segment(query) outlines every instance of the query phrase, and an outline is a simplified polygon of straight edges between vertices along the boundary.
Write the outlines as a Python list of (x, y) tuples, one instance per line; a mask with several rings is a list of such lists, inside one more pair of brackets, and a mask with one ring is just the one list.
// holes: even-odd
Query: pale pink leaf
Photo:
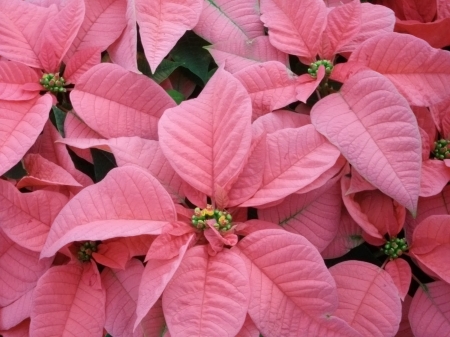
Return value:
[(450, 336), (450, 285), (442, 281), (437, 281), (424, 285), (426, 288), (419, 287), (412, 300), (409, 312), (409, 321), (415, 337), (427, 337), (431, 336), (448, 337)]
[[(163, 312), (162, 303), (162, 298), (160, 298), (152, 307), (146, 316), (145, 316), (140, 325), (145, 337), (154, 337), (169, 336), (167, 333), (167, 328)], [(166, 332), (163, 336), (164, 330)]]
[(263, 25), (260, 20), (260, 15), (257, 4), (254, 0), (203, 0), (203, 9), (199, 19), (198, 23), (194, 28), (194, 32), (212, 44), (228, 40), (243, 41), (264, 35)]
[(219, 334), (225, 336), (236, 336), (244, 323), (247, 312), (250, 292), (249, 281), (245, 264), (239, 256), (227, 249), (214, 256), (208, 255), (206, 246), (197, 246), (187, 252), (180, 266), (167, 286), (163, 296), (163, 309), (169, 331), (175, 336), (210, 336)]
[(22, 193), (10, 183), (4, 180), (0, 180), (0, 227), (11, 240), (24, 247), (33, 251), (38, 252), (42, 249), (53, 221), (59, 212), (68, 201), (66, 197), (59, 193), (45, 190), (28, 193)]
[(314, 92), (320, 84), (325, 76), (325, 66), (320, 66), (317, 72), (317, 76), (315, 78), (308, 74), (304, 74), (299, 77), (297, 81), (296, 92), (296, 98), (301, 102), (306, 103), (308, 99)]
[[(441, 135), (445, 138), (450, 137), (450, 98), (435, 105), (429, 106), (429, 111), (431, 114), (432, 120), (434, 120), (436, 127)], [(428, 117), (428, 122), (430, 119)]]
[(298, 113), (288, 110), (278, 110), (264, 115), (259, 118), (252, 123), (252, 127), (256, 134), (263, 133), (270, 134), (282, 129), (289, 128), (298, 128), (306, 125), (311, 124), (309, 116), (304, 114)]
[(351, 170), (351, 176), (350, 183), (346, 189), (347, 190), (343, 190), (343, 195), (347, 196), (347, 195), (356, 193), (364, 191), (376, 190), (376, 187), (375, 187), (371, 184), (363, 177), (352, 167)]
[(285, 53), (299, 56), (308, 59), (315, 59), (319, 46), (322, 33), (325, 29), (326, 23), (327, 10), (323, 1), (313, 0), (302, 0), (293, 2), (285, 0), (267, 0), (261, 2), (261, 19), (269, 29), (269, 34), (270, 42), (277, 48)]
[(211, 196), (215, 195), (216, 185), (225, 188), (240, 171), (249, 153), (251, 142), (251, 103), (245, 90), (237, 79), (223, 69), (219, 68), (196, 99), (185, 101), (177, 107), (166, 110), (159, 123), (159, 133), (161, 149), (177, 173), (188, 183), (201, 192)]
[(248, 66), (259, 63), (269, 61), (277, 61), (285, 65), (288, 65), (288, 55), (280, 51), (271, 45), (267, 36), (258, 36), (256, 38), (244, 41), (245, 40), (235, 40), (235, 39), (220, 41), (211, 46), (205, 47), (211, 54), (215, 61), (219, 66), (223, 66), (225, 70), (234, 73)]
[(127, 245), (127, 244), (121, 241), (124, 238), (120, 238), (115, 240), (107, 240), (98, 245), (97, 251), (92, 253), (92, 257), (97, 263), (109, 268), (116, 269), (125, 269), (126, 264), (131, 258)]
[(107, 332), (113, 336), (132, 337), (142, 337), (143, 333), (141, 329), (137, 329), (133, 334), (133, 326), (136, 316), (135, 312), (138, 295), (138, 289), (144, 267), (140, 261), (136, 259), (131, 259), (127, 265), (125, 270), (118, 270), (106, 268), (101, 272), (102, 284), (106, 294), (105, 307), (105, 328)]
[[(168, 222), (176, 220), (176, 210), (170, 197), (157, 180), (147, 172), (135, 166), (128, 166), (111, 170), (101, 182), (84, 189), (67, 204), (56, 217), (42, 252), (42, 256), (52, 256), (67, 243), (89, 239), (94, 240), (103, 240), (116, 237), (134, 236), (144, 234), (160, 234), (163, 226)], [(136, 195), (140, 200), (136, 203)]]
[(48, 118), (49, 111), (52, 104), (52, 99), (51, 95), (47, 94), (43, 96), (38, 96), (30, 100), (24, 101), (10, 101), (0, 100), (0, 175), (2, 175), (15, 165), (21, 159), (34, 143), (43, 129), (44, 125)]
[(95, 47), (90, 47), (78, 51), (67, 61), (66, 66), (64, 72), (64, 77), (67, 83), (77, 84), (81, 75), (87, 71), (94, 66), (100, 63), (101, 59), (101, 50)]
[(39, 253), (31, 251), (19, 245), (12, 241), (0, 230), (0, 267), (2, 271), (0, 275), (0, 287), (2, 290), (0, 294), (0, 307), (4, 307), (12, 303), (24, 295), (29, 291), (34, 288), (39, 279), (51, 265), (53, 259), (45, 259), (39, 260)]
[(66, 58), (69, 59), (74, 55), (76, 51), (92, 47), (104, 50), (116, 40), (121, 34), (126, 25), (126, 19), (124, 14), (126, 11), (126, 0), (97, 0), (95, 1), (85, 1), (85, 16), (78, 33), (67, 51)]
[(136, 17), (140, 30), (139, 30), (146, 57), (149, 63), (151, 71), (154, 72), (165, 56), (169, 53), (176, 43), (186, 31), (195, 27), (202, 11), (203, 4), (203, 0), (134, 0), (136, 4)]
[(412, 297), (408, 295), (406, 295), (405, 299), (402, 306), (402, 319), (400, 323), (399, 329), (395, 337), (414, 337), (414, 336), (411, 329), (410, 323), (408, 318), (410, 306), (412, 301)]
[(250, 285), (251, 295), (248, 313), (260, 331), (265, 336), (358, 336), (358, 334), (339, 318), (331, 316), (338, 304), (337, 294), (334, 281), (324, 264), (320, 255), (313, 245), (300, 235), (274, 229), (257, 231), (244, 238), (232, 251), (236, 251), (246, 263), (250, 278)]
[(24, 85), (30, 83), (38, 83), (41, 75), (38, 71), (21, 63), (12, 61), (0, 61), (0, 100), (29, 100), (34, 98), (38, 95), (38, 91), (28, 91), (24, 90)]
[(411, 269), (407, 261), (403, 259), (396, 259), (388, 262), (385, 267), (385, 270), (391, 277), (398, 290), (400, 298), (404, 301), (409, 289), (411, 281), (412, 274)]
[(176, 105), (167, 93), (156, 83), (147, 77), (130, 72), (116, 65), (103, 63), (92, 68), (83, 75), (70, 95), (74, 109), (86, 124), (103, 136), (107, 138), (126, 136), (138, 136), (149, 139), (156, 139), (158, 120), (165, 110)]
[(250, 316), (247, 314), (245, 319), (244, 324), (241, 329), (236, 336), (237, 337), (258, 337), (260, 336), (259, 331), (255, 324), (252, 320)]
[(443, 161), (439, 160), (425, 160), (422, 162), (421, 175), (421, 180), (420, 197), (429, 197), (440, 193), (450, 180), (450, 167), (447, 167)]
[(287, 197), (281, 205), (269, 208), (258, 210), (258, 218), (262, 220), (268, 221), (279, 224), (283, 228), (292, 233), (300, 234), (313, 244), (320, 252), (328, 246), (337, 234), (340, 217), (341, 207), (341, 191), (339, 182), (328, 188), (323, 188), (304, 194), (293, 194)]
[[(396, 90), (392, 83), (376, 72), (369, 70), (357, 73), (343, 85), (340, 92), (326, 97), (315, 104), (311, 112), (312, 124), (335, 145), (352, 165), (364, 178), (383, 192), (393, 198), (413, 212), (415, 212), (420, 188), (420, 177), (421, 155), (420, 135), (415, 117), (406, 101)], [(396, 142), (391, 141), (395, 134)]]
[(312, 125), (308, 125), (298, 128), (288, 128), (277, 131), (267, 136), (266, 160), (265, 164), (263, 181), (262, 185), (253, 197), (242, 204), (241, 207), (257, 206), (281, 199), (313, 182), (323, 173), (334, 165), (340, 154), (337, 148), (329, 143), (323, 136), (318, 133)]
[(337, 264), (329, 269), (335, 280), (339, 298), (339, 305), (335, 313), (336, 316), (341, 317), (364, 336), (385, 337), (394, 336), (398, 329), (401, 318), (401, 303), (398, 291), (388, 273), (376, 266), (362, 261), (348, 261)]
[(381, 34), (368, 40), (359, 46), (351, 55), (348, 62), (357, 62), (374, 70), (386, 76), (395, 86), (400, 93), (405, 97), (411, 105), (418, 106), (428, 106), (439, 103), (450, 96), (450, 94), (446, 88), (450, 85), (450, 54), (446, 51), (433, 48), (423, 40), (408, 34), (392, 33), (387, 34)]
[(33, 306), (31, 314), (31, 322), (30, 329), (32, 337), (65, 336), (75, 336), (79, 335), (90, 336), (102, 336), (103, 328), (105, 320), (105, 290), (92, 287), (85, 279), (91, 271), (79, 265), (71, 264), (72, 265), (55, 266), (51, 268), (40, 278), (33, 295)]
[(12, 328), (30, 316), (32, 303), (33, 288), (16, 300), (8, 305), (4, 307), (0, 308), (0, 330), (7, 330)]

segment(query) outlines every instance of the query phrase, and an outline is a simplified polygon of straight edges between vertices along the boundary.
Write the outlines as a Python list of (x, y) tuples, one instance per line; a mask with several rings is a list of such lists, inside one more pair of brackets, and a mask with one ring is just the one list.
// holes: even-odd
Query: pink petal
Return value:
[(169, 53), (176, 43), (186, 31), (195, 27), (202, 11), (203, 4), (203, 0), (173, 0), (169, 1), (165, 0), (135, 0), (136, 4), (136, 17), (140, 30), (139, 30), (146, 57), (149, 63), (151, 71), (154, 72), (165, 56)]
[(263, 184), (252, 198), (241, 204), (241, 207), (257, 206), (281, 199), (311, 183), (327, 170), (333, 166), (340, 154), (338, 150), (316, 131), (312, 125), (307, 125), (300, 128), (289, 128), (280, 130), (271, 134), (267, 135), (266, 159), (264, 171)]
[(126, 25), (126, 21), (124, 13), (126, 12), (126, 1), (122, 0), (99, 0), (95, 1), (85, 1), (85, 16), (77, 35), (66, 54), (66, 58), (69, 59), (74, 55), (76, 51), (92, 47), (104, 50), (116, 40), (121, 34)]
[(141, 329), (137, 329), (133, 334), (133, 324), (136, 317), (135, 312), (139, 285), (144, 268), (141, 262), (135, 258), (129, 261), (125, 270), (116, 270), (108, 268), (104, 269), (101, 275), (102, 281), (102, 286), (104, 287), (106, 295), (105, 308), (105, 328), (112, 336), (131, 337), (142, 337), (143, 333)]
[(303, 0), (294, 2), (281, 0), (268, 0), (261, 2), (261, 19), (269, 29), (269, 34), (270, 42), (278, 49), (286, 53), (295, 55), (309, 59), (315, 59), (317, 53), (319, 49), (320, 38), (326, 26), (326, 21), (327, 11), (324, 2), (319, 0)]
[(372, 38), (359, 46), (351, 55), (348, 62), (358, 62), (384, 75), (394, 84), (397, 89), (408, 101), (411, 105), (420, 106), (428, 106), (436, 104), (450, 96), (446, 88), (450, 83), (450, 55), (445, 51), (432, 48), (429, 44), (422, 40), (408, 34), (390, 33), (388, 34), (382, 34)]
[(24, 90), (24, 85), (31, 83), (38, 83), (40, 78), (40, 73), (34, 69), (24, 65), (24, 64), (12, 61), (0, 61), (0, 100), (29, 100), (34, 98), (39, 94), (35, 91), (28, 91)]
[(442, 281), (436, 281), (425, 285), (426, 289), (419, 287), (412, 300), (409, 313), (409, 321), (415, 337), (440, 336), (445, 337), (450, 336), (450, 285)]
[(102, 336), (105, 317), (104, 306), (105, 308), (105, 291), (101, 289), (94, 289), (85, 279), (90, 276), (91, 271), (78, 265), (71, 265), (55, 266), (49, 269), (45, 275), (41, 277), (34, 291), (30, 330), (33, 337), (63, 336), (66, 335), (78, 336), (82, 335), (87, 336)]
[[(420, 186), (420, 174), (421, 156), (420, 135), (415, 117), (405, 99), (399, 95), (394, 86), (381, 75), (372, 71), (363, 71), (355, 75), (342, 86), (340, 93), (330, 95), (319, 101), (313, 108), (311, 112), (312, 122), (319, 132), (326, 136), (332, 143), (338, 147), (349, 162), (363, 177), (386, 194), (392, 197), (411, 211), (415, 213)], [(395, 135), (396, 139), (394, 144), (391, 137)]]
[(131, 258), (126, 243), (122, 242), (119, 240), (108, 240), (101, 243), (98, 247), (97, 252), (92, 253), (92, 256), (96, 262), (106, 267), (117, 269), (125, 269), (126, 264)]
[(157, 126), (159, 118), (166, 109), (176, 105), (169, 95), (153, 81), (145, 76), (129, 72), (117, 65), (102, 63), (92, 68), (83, 75), (70, 95), (74, 109), (87, 125), (106, 138), (126, 136), (139, 136), (143, 138), (157, 139)]
[(323, 79), (325, 75), (325, 68), (321, 65), (318, 70), (316, 79), (312, 77), (308, 74), (304, 74), (299, 77), (297, 82), (296, 91), (296, 96), (297, 100), (306, 104), (308, 98), (312, 95), (319, 85)]
[(101, 50), (96, 47), (89, 47), (75, 52), (73, 56), (67, 61), (65, 70), (64, 71), (64, 77), (67, 83), (77, 84), (81, 75), (82, 75), (91, 68), (101, 62)]
[(211, 43), (215, 43), (228, 40), (243, 41), (264, 35), (263, 26), (259, 17), (259, 11), (253, 0), (216, 0), (212, 3), (208, 1), (203, 1), (203, 9), (199, 19), (198, 23), (194, 28), (195, 33)]
[(52, 99), (50, 95), (46, 94), (27, 101), (8, 101), (0, 100), (0, 131), (0, 175), (2, 175), (15, 165), (21, 159), (34, 143), (41, 132), (47, 119), (52, 103)]
[(445, 18), (450, 18), (450, 4), (445, 0), (437, 0), (437, 20)]
[(415, 36), (427, 42), (431, 46), (435, 48), (443, 48), (450, 44), (450, 36), (446, 34), (439, 34), (439, 32), (445, 31), (450, 28), (450, 18), (444, 18), (436, 21), (424, 23), (413, 20), (403, 21), (398, 19), (396, 20), (395, 29), (396, 32), (405, 34), (410, 34)]
[[(94, 240), (103, 240), (120, 236), (121, 237), (134, 236), (144, 234), (160, 234), (162, 228), (168, 222), (176, 220), (176, 211), (171, 198), (155, 178), (138, 167), (130, 166), (113, 169), (100, 183), (86, 188), (78, 194), (64, 207), (56, 218), (53, 224), (42, 253), (43, 257), (53, 255), (67, 243), (89, 239)], [(136, 195), (140, 200), (136, 203)]]
[(234, 73), (248, 66), (259, 63), (269, 61), (277, 61), (285, 65), (288, 65), (288, 55), (280, 51), (271, 45), (267, 36), (259, 36), (250, 40), (237, 40), (233, 39), (220, 41), (211, 46), (205, 47), (211, 54), (215, 61), (219, 66), (223, 66), (225, 70)]
[[(445, 137), (450, 136), (450, 113), (449, 115), (450, 98), (435, 105), (429, 106), (429, 110), (437, 128), (440, 133)], [(430, 120), (428, 117), (428, 121)]]
[(421, 179), (420, 197), (429, 197), (440, 193), (450, 180), (450, 168), (446, 166), (444, 162), (440, 160), (426, 160), (422, 162)]
[(337, 264), (329, 269), (334, 278), (337, 286), (339, 299), (339, 306), (335, 313), (337, 317), (341, 317), (364, 336), (372, 336), (389, 337), (395, 335), (398, 329), (401, 318), (401, 302), (398, 295), (398, 291), (388, 273), (369, 263), (358, 261), (348, 261)]
[(31, 309), (32, 305), (32, 299), (34, 287), (19, 298), (10, 304), (0, 309), (0, 330), (7, 330), (12, 328), (30, 316)]
[(208, 255), (206, 246), (197, 246), (187, 252), (180, 266), (169, 283), (163, 295), (163, 309), (169, 331), (175, 336), (191, 336), (198, 335), (211, 336), (217, 334), (235, 336), (243, 325), (247, 311), (250, 292), (247, 271), (244, 263), (238, 255), (226, 249), (214, 256)]
[(160, 145), (168, 160), (178, 174), (188, 183), (198, 190), (210, 196), (215, 196), (216, 185), (225, 188), (242, 168), (243, 164), (249, 153), (251, 138), (251, 111), (250, 100), (241, 84), (230, 74), (220, 68), (207, 84), (198, 98), (184, 102), (176, 108), (166, 110), (159, 123), (159, 129)]
[(251, 124), (255, 134), (265, 133), (270, 134), (282, 129), (289, 128), (298, 128), (310, 124), (310, 117), (304, 114), (298, 113), (288, 110), (279, 110), (263, 115)]
[(35, 252), (39, 252), (42, 249), (53, 221), (68, 200), (65, 196), (59, 193), (50, 191), (37, 191), (29, 193), (20, 193), (17, 188), (10, 183), (4, 180), (0, 180), (0, 227), (10, 239), (22, 246)]
[(385, 271), (391, 276), (394, 283), (398, 290), (400, 298), (404, 301), (409, 289), (411, 281), (412, 274), (411, 269), (407, 261), (403, 259), (396, 259), (387, 263), (385, 267)]
[(244, 324), (241, 329), (236, 336), (237, 337), (258, 337), (260, 336), (259, 331), (255, 324), (251, 319), (249, 315), (247, 314), (245, 319)]

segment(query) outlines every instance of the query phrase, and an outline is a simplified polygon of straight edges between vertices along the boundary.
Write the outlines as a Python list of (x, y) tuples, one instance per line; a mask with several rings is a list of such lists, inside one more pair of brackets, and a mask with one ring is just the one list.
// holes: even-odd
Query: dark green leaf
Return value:
[(3, 176), (7, 178), (14, 179), (18, 180), (27, 175), (27, 172), (23, 166), (22, 161), (19, 161), (19, 162), (3, 175)]
[(58, 130), (62, 137), (65, 137), (64, 128), (64, 122), (67, 115), (68, 114), (57, 107), (56, 106), (52, 106), (52, 110), (55, 121), (56, 126)]
[(183, 94), (175, 90), (171, 89), (167, 90), (166, 91), (178, 105), (183, 101), (185, 100), (185, 98)]
[(114, 156), (110, 153), (102, 150), (96, 149), (91, 149), (91, 153), (93, 158), (94, 164), (95, 179), (97, 183), (102, 180), (106, 175), (109, 171), (117, 166)]
[(160, 63), (160, 64), (153, 75), (149, 76), (150, 77), (158, 83), (160, 83), (169, 77), (173, 72), (175, 70), (180, 66), (183, 64), (179, 62), (175, 62), (165, 59)]

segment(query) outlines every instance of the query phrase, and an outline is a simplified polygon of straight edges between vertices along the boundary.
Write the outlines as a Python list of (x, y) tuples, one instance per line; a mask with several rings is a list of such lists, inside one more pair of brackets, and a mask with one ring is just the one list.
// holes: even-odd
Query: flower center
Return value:
[(40, 84), (47, 90), (54, 92), (66, 92), (66, 90), (64, 87), (66, 83), (64, 78), (57, 73), (53, 74), (54, 73), (47, 73), (49, 74), (44, 74), (40, 80)]
[(441, 139), (435, 142), (434, 143), (434, 149), (432, 153), (434, 157), (435, 158), (439, 160), (450, 159), (450, 141), (445, 139)]
[(208, 228), (206, 221), (210, 220), (214, 220), (213, 226), (219, 231), (226, 231), (231, 229), (232, 217), (228, 212), (215, 209), (210, 205), (208, 204), (205, 209), (195, 208), (194, 213), (191, 219), (191, 223), (195, 228), (204, 230)]
[(98, 248), (97, 247), (97, 243), (94, 241), (85, 241), (79, 248), (77, 254), (78, 260), (82, 262), (88, 262), (92, 258), (92, 254), (93, 252), (97, 252)]
[(329, 77), (333, 69), (333, 65), (331, 61), (327, 60), (320, 60), (310, 64), (310, 67), (308, 68), (308, 72), (312, 78), (317, 78), (317, 72), (321, 64), (322, 65), (325, 67), (325, 77)]
[(408, 246), (405, 239), (403, 238), (401, 239), (394, 237), (385, 243), (385, 244), (381, 249), (386, 255), (390, 257), (390, 260), (393, 260), (397, 258), (403, 254), (404, 252), (408, 250)]

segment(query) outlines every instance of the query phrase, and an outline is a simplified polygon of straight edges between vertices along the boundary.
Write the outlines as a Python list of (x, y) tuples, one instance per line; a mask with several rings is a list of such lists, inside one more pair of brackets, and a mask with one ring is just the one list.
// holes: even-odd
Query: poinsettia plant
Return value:
[(0, 313), (0, 336), (237, 336), (241, 337), (302, 336), (450, 336), (450, 275), (445, 258), (450, 252), (450, 54), (445, 32), (429, 33), (447, 23), (449, 3), (439, 0), (429, 8), (426, 1), (296, 0), (179, 0), (0, 0)]

